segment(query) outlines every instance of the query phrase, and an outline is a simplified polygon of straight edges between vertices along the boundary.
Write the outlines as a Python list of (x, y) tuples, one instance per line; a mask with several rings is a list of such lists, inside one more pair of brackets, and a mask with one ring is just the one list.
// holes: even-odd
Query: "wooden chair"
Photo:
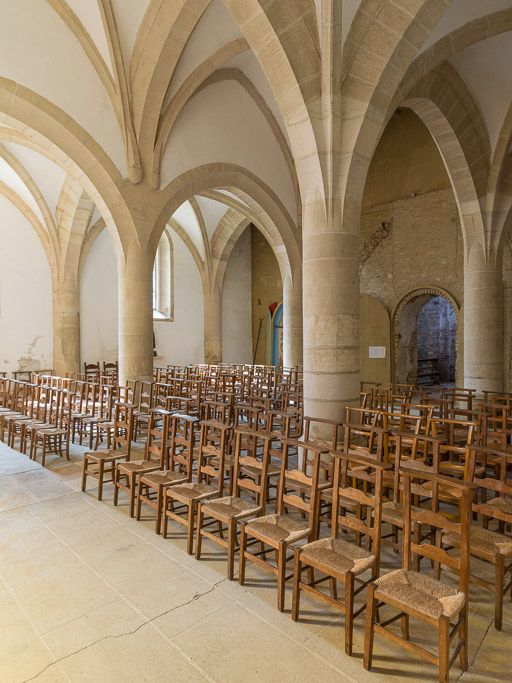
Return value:
[[(438, 667), (440, 683), (448, 683), (449, 670), (458, 655), (462, 671), (468, 668), (468, 618), (469, 554), (469, 531), (471, 500), (474, 487), (466, 482), (403, 466), (401, 472), (403, 481), (405, 518), (402, 568), (383, 575), (368, 586), (363, 665), (368, 671), (372, 665), (374, 633), (378, 634)], [(414, 482), (429, 480), (433, 486), (449, 485), (458, 492), (459, 510), (459, 521), (452, 521), (442, 514), (428, 509), (415, 509), (412, 505)], [(412, 554), (429, 559), (436, 566), (444, 564), (459, 575), (458, 586), (443, 583), (435, 578), (411, 569)], [(410, 616), (437, 629), (439, 646), (437, 655), (409, 640), (409, 629)], [(447, 532), (459, 538), (460, 553), (456, 557), (440, 547), (440, 535)], [(430, 534), (424, 543), (415, 532), (413, 541), (413, 529), (417, 524), (429, 526), (437, 530), (435, 546), (431, 541)], [(399, 612), (384, 620), (377, 621), (377, 612), (384, 606), (388, 606)], [(386, 627), (400, 619), (401, 635)], [(452, 653), (450, 647), (454, 638), (458, 641)]]
[(167, 539), (168, 520), (172, 519), (187, 528), (187, 553), (192, 555), (196, 513), (199, 502), (211, 498), (221, 497), (224, 489), (224, 464), (231, 440), (232, 426), (214, 420), (201, 422), (201, 428), (197, 477), (197, 482), (189, 482), (170, 487), (165, 490), (164, 497), (163, 526), (163, 537)]
[(154, 388), (154, 383), (149, 381), (143, 381), (141, 383), (138, 407), (134, 412), (134, 441), (138, 441), (139, 432), (147, 433), (150, 417), (150, 412), (153, 407), (154, 395), (153, 386)]
[(134, 517), (137, 488), (137, 477), (158, 470), (164, 470), (168, 464), (168, 440), (170, 429), (170, 421), (171, 413), (161, 409), (151, 409), (147, 440), (143, 459), (116, 463), (114, 468), (113, 477), (114, 488), (113, 503), (117, 507), (119, 491), (123, 490), (128, 492), (130, 517)]
[[(285, 599), (285, 583), (290, 576), (286, 577), (287, 551), (289, 547), (305, 539), (310, 542), (315, 538), (317, 526), (318, 492), (320, 461), (325, 450), (314, 445), (303, 442), (301, 446), (303, 450), (303, 458), (310, 464), (303, 471), (289, 468), (288, 453), (290, 442), (283, 440), (283, 448), (278, 496), (277, 513), (263, 516), (247, 522), (241, 522), (240, 545), (240, 563), (239, 582), (243, 585), (245, 581), (245, 566), (247, 560), (278, 576), (277, 604), (279, 611), (284, 611)], [(265, 560), (265, 550), (255, 553), (248, 550), (248, 539), (268, 546), (276, 552), (277, 560), (275, 565)], [(296, 514), (291, 514), (290, 510), (294, 510)]]
[(103, 361), (103, 374), (111, 377), (116, 380), (118, 376), (118, 361), (112, 362), (107, 362)]
[[(101, 426), (112, 421), (112, 416), (115, 393), (115, 387), (111, 385), (99, 385), (97, 399), (95, 407), (94, 414), (82, 417), (81, 422), (81, 427), (84, 433), (88, 432), (89, 438), (89, 448), (93, 450), (93, 441), (95, 441), (95, 450), (97, 450), (101, 439)], [(83, 436), (81, 432), (81, 441)]]
[[(231, 495), (199, 503), (197, 513), (196, 560), (201, 559), (202, 538), (206, 537), (218, 545), (227, 549), (228, 555), (227, 577), (233, 579), (238, 522), (249, 517), (256, 517), (264, 511), (266, 490), (267, 472), (269, 464), (272, 439), (270, 435), (255, 431), (252, 436), (251, 449), (249, 453), (244, 447), (243, 436), (247, 436), (247, 430), (235, 430), (234, 473), (232, 481)], [(218, 533), (214, 533), (210, 528), (215, 525), (219, 526)], [(242, 493), (251, 494), (252, 498), (242, 497)], [(224, 538), (224, 527), (226, 527), (227, 539)]]
[[(317, 540), (295, 549), (292, 612), (292, 620), (298, 620), (301, 591), (306, 592), (344, 611), (345, 615), (345, 653), (352, 655), (353, 621), (365, 608), (354, 611), (354, 597), (367, 587), (368, 583), (379, 575), (381, 537), (380, 533), (383, 490), (383, 473), (386, 468), (390, 470), (392, 466), (377, 461), (372, 457), (357, 456), (333, 451), (334, 469), (331, 537)], [(375, 476), (375, 486), (372, 496), (358, 488), (357, 472), (361, 466)], [(340, 530), (356, 533), (357, 542), (340, 537)], [(337, 581), (344, 583), (344, 602), (337, 598)], [(318, 585), (328, 580), (331, 587), (331, 595), (319, 590)], [(368, 548), (362, 547), (361, 537), (368, 537)], [(303, 581), (303, 571), (308, 570), (309, 580)], [(371, 575), (365, 579), (359, 577), (369, 570)], [(321, 578), (315, 578), (315, 569), (322, 574)], [(346, 506), (347, 500), (351, 505), (353, 512)], [(360, 584), (355, 590), (355, 581)], [(366, 484), (366, 477), (361, 484)]]
[(71, 422), (70, 418), (72, 409), (72, 393), (66, 390), (58, 389), (54, 390), (55, 404), (53, 415), (49, 420), (51, 425), (37, 426), (32, 430), (30, 455), (31, 459), (37, 460), (38, 449), (41, 447), (41, 463), (44, 468), (46, 462), (46, 456), (50, 453), (54, 453), (70, 461), (69, 453)]
[[(512, 453), (490, 449), (495, 457), (500, 459), (500, 477), (496, 479), (478, 471), (476, 456), (481, 449), (471, 450), (471, 480), (484, 495), (481, 502), (473, 502), (472, 511), (482, 517), (482, 524), (472, 523), (469, 532), (471, 556), (494, 567), (494, 581), (490, 581), (471, 572), (470, 581), (494, 593), (495, 601), (495, 629), (502, 630), (504, 594), (509, 591), (512, 599), (512, 536), (505, 533), (505, 527), (512, 524), (512, 482), (507, 481), (507, 465), (512, 464)], [(458, 538), (448, 532), (442, 539), (446, 545), (460, 546)], [(497, 523), (498, 529), (489, 530), (489, 523)]]
[[(114, 408), (114, 433), (112, 441), (112, 448), (84, 453), (81, 491), (85, 491), (88, 475), (98, 480), (98, 500), (102, 500), (102, 496), (104, 483), (112, 482), (116, 462), (124, 460), (130, 461), (132, 443), (133, 421), (133, 404), (116, 401)], [(109, 480), (104, 478), (110, 474)]]
[(194, 450), (196, 443), (196, 427), (199, 418), (187, 415), (175, 414), (171, 416), (171, 433), (168, 457), (170, 462), (166, 462), (166, 469), (143, 474), (139, 478), (137, 498), (137, 509), (136, 516), (139, 521), (141, 517), (141, 505), (144, 503), (156, 510), (155, 530), (156, 534), (161, 534), (161, 526), (164, 495), (164, 490), (170, 486), (192, 481)]
[(88, 380), (94, 382), (98, 382), (100, 373), (101, 371), (100, 366), (100, 362), (98, 361), (95, 363), (88, 363), (84, 362), (84, 373), (87, 379)]

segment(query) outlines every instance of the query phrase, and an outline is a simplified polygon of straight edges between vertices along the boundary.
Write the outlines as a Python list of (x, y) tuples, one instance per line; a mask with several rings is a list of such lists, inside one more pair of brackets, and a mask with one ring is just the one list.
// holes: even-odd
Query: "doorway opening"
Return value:
[(453, 301), (444, 294), (434, 290), (422, 290), (407, 296), (401, 303), (395, 313), (394, 327), (395, 331), (395, 378), (396, 382), (427, 386), (440, 385), (447, 386), (455, 384), (457, 355), (457, 308)]

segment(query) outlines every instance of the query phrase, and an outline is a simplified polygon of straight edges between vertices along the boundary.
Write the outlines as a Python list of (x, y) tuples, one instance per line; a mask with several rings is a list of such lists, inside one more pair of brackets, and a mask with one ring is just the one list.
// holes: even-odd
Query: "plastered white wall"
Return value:
[(170, 233), (174, 249), (174, 321), (153, 321), (158, 356), (155, 360), (155, 365), (164, 367), (168, 364), (175, 364), (179, 365), (191, 363), (204, 362), (204, 348), (203, 293), (201, 279), (194, 261), (188, 249), (179, 237), (172, 230)]
[(53, 363), (53, 322), (52, 285), (49, 265), (43, 248), (30, 223), (7, 199), (0, 195), (0, 370), (10, 372), (19, 369), (50, 369)]
[(295, 209), (295, 200), (288, 167), (274, 135), (266, 119), (244, 88), (234, 81), (224, 81), (206, 87), (191, 99), (178, 117), (165, 149), (162, 161), (161, 176), (161, 186), (165, 187), (172, 179), (187, 171), (204, 164), (222, 162), (232, 163), (247, 169), (260, 178), (275, 192), (293, 216)]
[(49, 3), (30, 0), (17, 0), (13, 2), (2, 3), (2, 20), (0, 24), (0, 62), (2, 66), (2, 76), (12, 79), (48, 99), (77, 121), (103, 148), (117, 166), (122, 175), (126, 175), (126, 161), (122, 138), (109, 97), (95, 70), (78, 41)]
[(230, 256), (226, 269), (222, 293), (222, 362), (239, 363), (252, 363), (252, 316), (251, 293), (251, 236), (250, 229), (246, 229), (237, 242)]
[(113, 361), (117, 360), (118, 352), (118, 312), (117, 289), (117, 265), (113, 246), (107, 230), (103, 230), (98, 236), (90, 249), (82, 269), (80, 280), (80, 325), (81, 347), (81, 362)]

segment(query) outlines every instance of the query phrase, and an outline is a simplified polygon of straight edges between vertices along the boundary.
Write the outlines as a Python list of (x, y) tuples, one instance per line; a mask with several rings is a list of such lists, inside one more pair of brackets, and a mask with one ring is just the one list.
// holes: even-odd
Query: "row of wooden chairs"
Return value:
[[(467, 584), (470, 564), (462, 558), (471, 553), (481, 557), (481, 545), (473, 541), (468, 510), (485, 518), (486, 542), (502, 549), (502, 575), (507, 573), (506, 561), (512, 542), (505, 534), (488, 529), (489, 518), (506, 524), (512, 521), (495, 501), (478, 502), (475, 494), (489, 477), (498, 501), (506, 501), (512, 490), (505, 480), (485, 476), (476, 466), (491, 454), (488, 447), (473, 445), (474, 425), (458, 425), (464, 435), (454, 428), (432, 436), (425, 427), (394, 433), (390, 414), (348, 408), (344, 423), (331, 423), (334, 445), (342, 445), (341, 451), (324, 439), (300, 441), (264, 430), (265, 416), (261, 414), (255, 429), (216, 420), (201, 421), (197, 463), (193, 464), (196, 439), (189, 437), (189, 458), (182, 469), (164, 463), (164, 451), (171, 457), (184, 450), (162, 446), (185, 417), (195, 426), (198, 418), (152, 412), (159, 425), (154, 434), (160, 444), (158, 459), (147, 458), (128, 467), (118, 463), (114, 472), (116, 499), (123, 487), (129, 494), (131, 513), (140, 518), (142, 505), (147, 504), (156, 509), (156, 529), (167, 535), (170, 522), (177, 522), (187, 527), (187, 550), (192, 553), (194, 537), (196, 558), (201, 558), (203, 537), (223, 545), (228, 551), (228, 577), (233, 578), (237, 534), (240, 538), (240, 581), (244, 583), (246, 562), (255, 562), (278, 576), (278, 608), (284, 609), (287, 558), (290, 548), (294, 553), (292, 617), (299, 617), (300, 593), (318, 591), (319, 582), (329, 580), (331, 594), (322, 592), (323, 599), (334, 600), (346, 614), (346, 649), (352, 651), (352, 622), (362, 611), (354, 609), (354, 596), (369, 586), (364, 665), (371, 666), (373, 633), (396, 640), (399, 636), (387, 627), (397, 619), (377, 622), (376, 614), (384, 603), (398, 608), (401, 627), (408, 648), (439, 665), (440, 680), (446, 680), (448, 666), (458, 655), (461, 667), (467, 664)], [(380, 526), (394, 523), (402, 537), (403, 566), (394, 577), (381, 580), (378, 572), (380, 548), (384, 538)], [(440, 569), (442, 563), (460, 572), (462, 582), (456, 590), (411, 569), (411, 555), (427, 556)], [(408, 620), (411, 615), (438, 627), (440, 651), (435, 657), (409, 642)], [(279, 479), (275, 512), (268, 513), (268, 489), (262, 484), (267, 480), (271, 451), (280, 455)], [(324, 503), (331, 505), (330, 538), (319, 538), (320, 512)], [(443, 532), (433, 536), (463, 551), (458, 560), (432, 542), (432, 530), (437, 527)], [(503, 591), (496, 582), (492, 587), (496, 592), (496, 627), (501, 628), (498, 602), (503, 603)], [(460, 506), (467, 497), (466, 509), (448, 517), (442, 506)], [(228, 496), (224, 495), (227, 460), (233, 467)], [(426, 591), (423, 603), (412, 605), (409, 594), (422, 590)], [(495, 457), (501, 459), (506, 472), (511, 454), (490, 449)], [(454, 452), (468, 459), (458, 470), (449, 458)], [(422, 424), (422, 416), (394, 416), (400, 428), (408, 417)], [(345, 582), (344, 602), (337, 598), (336, 582)], [(385, 513), (389, 504), (400, 507), (398, 527), (396, 516)], [(300, 451), (303, 464), (289, 467), (290, 458)], [(335, 466), (321, 469), (328, 453)], [(344, 528), (354, 536), (349, 543), (339, 531)], [(368, 570), (370, 574), (355, 589), (353, 584)], [(449, 642), (458, 637), (454, 652), (449, 656)], [(233, 452), (225, 446), (234, 431)], [(276, 552), (277, 562), (268, 562), (267, 555)], [(423, 506), (411, 505), (411, 498), (422, 500)], [(365, 536), (371, 539), (367, 550), (362, 541)], [(430, 529), (427, 534), (418, 534), (418, 527)], [(323, 578), (312, 578), (315, 572), (323, 572)], [(451, 477), (442, 473), (445, 464)], [(453, 607), (439, 610), (446, 603)]]
[[(451, 402), (457, 414), (447, 412), (435, 397), (423, 396), (423, 403), (414, 403), (416, 395), (396, 386), (385, 391), (401, 399), (347, 408), (341, 421), (318, 420), (302, 414), (301, 387), (282, 376), (275, 386), (271, 371), (260, 381), (244, 383), (244, 368), (207, 367), (188, 369), (170, 368), (167, 375), (132, 394), (147, 394), (149, 404), (142, 411), (140, 402), (115, 399), (107, 448), (84, 454), (83, 490), (90, 475), (98, 479), (98, 496), (102, 498), (104, 482), (113, 482), (115, 504), (127, 495), (131, 515), (140, 519), (147, 507), (155, 513), (155, 531), (166, 537), (179, 525), (186, 529), (187, 552), (203, 557), (205, 537), (227, 549), (227, 577), (234, 578), (236, 553), (239, 549), (239, 582), (244, 583), (248, 561), (277, 575), (277, 608), (284, 610), (286, 582), (293, 581), (292, 618), (300, 618), (300, 595), (304, 591), (339, 608), (345, 615), (345, 648), (350, 655), (353, 648), (353, 621), (366, 612), (364, 666), (371, 667), (374, 634), (405, 644), (408, 650), (438, 665), (440, 680), (447, 680), (449, 668), (458, 657), (461, 668), (467, 668), (467, 617), (469, 580), (494, 592), (496, 629), (502, 626), (504, 594), (511, 589), (512, 540), (508, 532), (512, 519), (511, 452), (507, 397), (489, 394), (482, 400), (472, 399), (471, 408), (458, 397)], [(409, 620), (411, 616), (438, 628), (439, 651), (434, 655), (410, 641)], [(381, 550), (388, 545), (403, 556), (400, 568), (382, 574)], [(494, 567), (494, 581), (477, 576), (469, 559)], [(134, 442), (138, 414), (148, 415), (137, 436), (146, 439), (142, 452)], [(63, 406), (73, 405), (73, 392), (61, 385), (38, 391), (69, 392)], [(1, 401), (7, 411), (12, 410), (13, 392), (6, 391)], [(457, 584), (446, 582), (444, 566), (459, 576)], [(354, 602), (365, 590), (367, 595), (363, 605)], [(344, 585), (343, 600), (338, 597), (339, 583)], [(400, 622), (400, 636), (392, 625)], [(387, 618), (390, 607), (397, 613)]]

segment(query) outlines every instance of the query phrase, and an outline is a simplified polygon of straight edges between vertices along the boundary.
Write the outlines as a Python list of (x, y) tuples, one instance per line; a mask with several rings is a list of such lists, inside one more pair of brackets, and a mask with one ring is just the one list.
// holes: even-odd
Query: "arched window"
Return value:
[(157, 249), (153, 269), (153, 319), (158, 320), (168, 320), (172, 321), (174, 318), (174, 270), (173, 243), (166, 229), (164, 230)]

